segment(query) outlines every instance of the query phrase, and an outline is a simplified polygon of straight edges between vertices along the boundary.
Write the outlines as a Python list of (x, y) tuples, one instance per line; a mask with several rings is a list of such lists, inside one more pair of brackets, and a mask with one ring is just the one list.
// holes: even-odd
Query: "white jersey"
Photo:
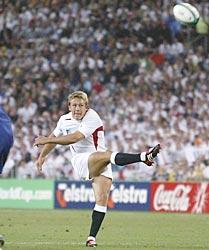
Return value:
[(103, 123), (99, 116), (97, 112), (92, 109), (89, 109), (86, 113), (82, 120), (76, 120), (72, 117), (72, 113), (70, 112), (67, 114), (61, 116), (58, 122), (56, 127), (52, 133), (56, 136), (65, 135), (72, 133), (76, 131), (80, 131), (85, 137), (84, 139), (78, 142), (69, 145), (72, 156), (73, 156), (78, 153), (90, 152), (101, 151), (106, 151), (104, 133)]

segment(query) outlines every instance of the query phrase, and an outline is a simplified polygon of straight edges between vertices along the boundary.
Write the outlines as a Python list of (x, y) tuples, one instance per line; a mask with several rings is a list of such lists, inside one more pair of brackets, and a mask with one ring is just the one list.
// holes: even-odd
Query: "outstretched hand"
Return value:
[(37, 161), (36, 162), (36, 166), (39, 173), (43, 172), (42, 171), (42, 166), (45, 160), (45, 157), (39, 157)]
[(38, 136), (35, 140), (34, 146), (44, 145), (48, 143), (47, 142), (48, 137), (42, 136)]

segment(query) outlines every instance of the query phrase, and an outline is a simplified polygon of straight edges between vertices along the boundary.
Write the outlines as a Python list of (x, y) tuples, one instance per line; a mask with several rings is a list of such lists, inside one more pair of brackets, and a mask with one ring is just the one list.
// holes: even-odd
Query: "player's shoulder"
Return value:
[(68, 113), (61, 115), (59, 121), (67, 121), (72, 120), (72, 115), (70, 111), (69, 113)]
[(97, 124), (99, 123), (101, 124), (103, 123), (99, 115), (94, 109), (90, 108), (86, 113), (83, 119), (82, 118), (82, 122), (86, 122), (90, 123), (89, 122)]
[(93, 118), (91, 117), (100, 118), (99, 114), (94, 110), (95, 109), (90, 108), (89, 108), (86, 114), (86, 117), (90, 117)]

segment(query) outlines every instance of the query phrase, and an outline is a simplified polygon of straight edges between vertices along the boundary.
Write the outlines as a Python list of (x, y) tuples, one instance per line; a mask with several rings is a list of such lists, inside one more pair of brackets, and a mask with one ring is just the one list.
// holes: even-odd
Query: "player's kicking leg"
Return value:
[(117, 165), (122, 166), (138, 162), (142, 162), (149, 166), (153, 164), (155, 159), (160, 151), (161, 147), (159, 143), (158, 145), (157, 145), (146, 152), (144, 152), (137, 154), (121, 153), (108, 151), (104, 152), (95, 152), (90, 155), (88, 161), (89, 173), (91, 178), (99, 175), (107, 165), (107, 164), (111, 163)]

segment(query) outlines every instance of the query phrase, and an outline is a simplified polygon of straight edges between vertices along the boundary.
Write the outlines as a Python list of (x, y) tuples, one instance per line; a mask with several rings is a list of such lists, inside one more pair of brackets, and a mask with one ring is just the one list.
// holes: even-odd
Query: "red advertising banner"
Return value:
[(209, 213), (209, 183), (193, 183), (189, 182), (181, 183), (176, 182), (176, 183), (163, 183), (156, 182), (158, 183), (151, 183), (151, 192), (150, 207), (151, 211), (162, 212), (171, 212), (192, 213)]

